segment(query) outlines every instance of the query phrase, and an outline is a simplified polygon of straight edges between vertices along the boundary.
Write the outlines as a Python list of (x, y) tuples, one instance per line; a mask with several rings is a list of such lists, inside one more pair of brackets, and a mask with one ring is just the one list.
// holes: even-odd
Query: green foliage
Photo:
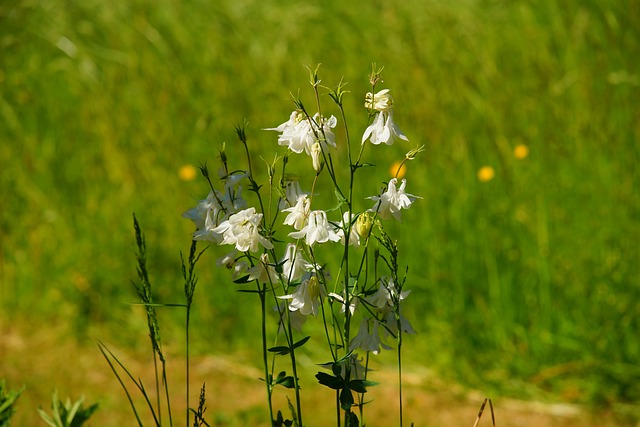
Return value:
[(0, 427), (8, 427), (10, 419), (16, 410), (15, 405), (23, 390), (14, 391), (10, 391), (5, 388), (5, 383), (3, 380), (0, 384)]
[(57, 390), (53, 392), (52, 399), (52, 414), (48, 414), (43, 409), (38, 409), (41, 418), (51, 427), (81, 427), (91, 416), (98, 408), (98, 403), (85, 408), (83, 405), (85, 399), (82, 397), (73, 403), (68, 398), (64, 403), (58, 400)]
[[(178, 168), (208, 159), (224, 141), (234, 139), (232, 124), (249, 117), (246, 139), (259, 151), (273, 142), (258, 130), (279, 124), (291, 107), (284, 89), (305, 86), (301, 66), (323, 62), (323, 84), (333, 85), (344, 76), (349, 92), (341, 97), (347, 111), (363, 103), (352, 94), (366, 92), (363, 81), (373, 61), (386, 66), (385, 74), (401, 104), (402, 128), (412, 140), (426, 144), (426, 154), (407, 164), (407, 174), (417, 182), (412, 192), (423, 197), (423, 206), (405, 215), (412, 229), (398, 235), (402, 257), (411, 267), (407, 279), (414, 291), (407, 311), (419, 313), (422, 344), (416, 344), (415, 358), (464, 383), (509, 394), (536, 396), (597, 404), (640, 400), (638, 361), (640, 357), (640, 256), (636, 248), (640, 235), (639, 173), (640, 9), (639, 1), (443, 1), (365, 2), (352, 9), (337, 0), (319, 3), (254, 1), (182, 2), (175, 0), (120, 2), (94, 0), (82, 2), (10, 0), (0, 3), (0, 186), (4, 188), (0, 218), (0, 301), (3, 315), (12, 319), (71, 320), (81, 334), (90, 325), (127, 325), (133, 341), (148, 325), (131, 322), (130, 291), (123, 285), (131, 276), (129, 214), (142, 211), (153, 246), (147, 256), (157, 277), (157, 300), (178, 300), (178, 254), (191, 229), (175, 220), (200, 192), (200, 186), (179, 180)], [(199, 303), (208, 309), (194, 312), (193, 323), (218, 326), (195, 331), (205, 342), (224, 341), (232, 348), (247, 338), (237, 330), (255, 330), (253, 307), (233, 304), (236, 287), (218, 280), (213, 268), (200, 276)], [(496, 172), (492, 181), (479, 182), (476, 171), (486, 164)], [(514, 157), (514, 148), (521, 145), (529, 149), (525, 158)], [(380, 167), (388, 167), (394, 155), (374, 159)], [(238, 156), (241, 146), (228, 144), (227, 157)]]

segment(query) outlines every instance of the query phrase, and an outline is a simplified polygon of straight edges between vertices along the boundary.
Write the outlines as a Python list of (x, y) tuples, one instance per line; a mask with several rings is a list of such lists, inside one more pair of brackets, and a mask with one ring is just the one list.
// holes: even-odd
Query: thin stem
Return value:
[(156, 351), (157, 350), (153, 349), (153, 353), (154, 371), (155, 375), (156, 393), (157, 404), (158, 422), (159, 427), (162, 423), (161, 399), (160, 387), (159, 384), (159, 379), (157, 361), (157, 356)]
[(269, 371), (268, 354), (267, 345), (266, 322), (266, 312), (265, 293), (265, 289), (258, 284), (258, 288), (261, 305), (261, 329), (262, 345), (263, 361), (265, 377), (265, 381), (268, 400), (268, 405), (270, 420), (269, 425), (272, 425), (274, 421), (272, 399), (272, 386), (269, 380)]
[(190, 305), (191, 304), (187, 305), (186, 314), (185, 332), (186, 342), (186, 422), (185, 426), (189, 426), (189, 421), (190, 395), (189, 391), (190, 377), (190, 365), (189, 361), (190, 353), (190, 339), (189, 335), (190, 313)]

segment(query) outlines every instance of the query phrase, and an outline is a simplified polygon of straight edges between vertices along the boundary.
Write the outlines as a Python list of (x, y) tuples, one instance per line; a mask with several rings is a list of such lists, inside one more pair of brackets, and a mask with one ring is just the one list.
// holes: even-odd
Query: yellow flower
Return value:
[(400, 179), (404, 177), (406, 172), (406, 163), (407, 162), (403, 163), (399, 161), (395, 161), (391, 166), (389, 170), (391, 177), (394, 177)]
[(478, 170), (477, 175), (478, 179), (482, 182), (487, 182), (493, 179), (495, 175), (495, 172), (492, 166), (483, 166)]
[(527, 157), (529, 153), (529, 149), (526, 145), (522, 144), (518, 144), (514, 149), (514, 156), (518, 159), (523, 159)]
[(197, 171), (195, 167), (191, 165), (187, 164), (188, 165), (184, 165), (179, 169), (178, 173), (180, 178), (184, 181), (191, 181), (196, 177), (197, 173)]

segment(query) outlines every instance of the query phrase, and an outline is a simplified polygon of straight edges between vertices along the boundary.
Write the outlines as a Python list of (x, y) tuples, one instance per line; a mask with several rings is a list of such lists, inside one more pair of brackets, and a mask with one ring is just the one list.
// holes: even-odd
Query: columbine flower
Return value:
[(304, 238), (307, 245), (311, 246), (315, 243), (323, 243), (329, 241), (336, 242), (340, 240), (340, 236), (334, 231), (334, 226), (330, 225), (327, 219), (326, 212), (319, 210), (311, 212), (307, 223), (300, 231), (289, 233), (289, 236), (297, 239)]
[(391, 110), (393, 103), (393, 99), (389, 93), (391, 91), (388, 89), (383, 89), (375, 94), (375, 95), (370, 92), (367, 93), (365, 97), (365, 107), (371, 110), (374, 110), (382, 112), (386, 112)]
[(345, 230), (351, 227), (349, 238), (349, 244), (357, 248), (360, 246), (361, 237), (357, 230), (357, 228), (354, 224), (352, 227), (353, 220), (353, 216), (348, 212), (344, 212), (342, 221), (336, 229), (336, 233), (340, 236), (342, 245), (345, 241)]
[(302, 230), (305, 225), (310, 212), (310, 200), (307, 195), (301, 195), (298, 199), (294, 207), (285, 209), (284, 208), (283, 212), (290, 212), (284, 220), (284, 224), (293, 226), (297, 230)]
[[(344, 313), (345, 311), (346, 302), (342, 295), (341, 295), (334, 293), (329, 293), (328, 296), (341, 303), (342, 307), (341, 308), (341, 313)], [(357, 307), (359, 300), (357, 297), (351, 297), (349, 303), (349, 310), (352, 316), (353, 315), (354, 315), (357, 308)]]
[(393, 300), (396, 299), (399, 301), (403, 300), (409, 295), (410, 291), (404, 291), (399, 294), (394, 282), (391, 278), (382, 277), (380, 280), (380, 284), (376, 293), (366, 298), (367, 302), (382, 312), (387, 306), (391, 307), (394, 305)]
[(359, 348), (365, 351), (370, 351), (377, 355), (380, 351), (380, 347), (387, 349), (392, 349), (381, 341), (378, 331), (379, 325), (378, 320), (372, 319), (372, 324), (371, 331), (369, 331), (369, 319), (363, 319), (360, 325), (358, 333), (352, 340), (349, 347), (350, 351)]
[(296, 248), (296, 244), (288, 243), (286, 247), (285, 254), (282, 259), (282, 272), (288, 283), (298, 280), (306, 273), (314, 269), (314, 265), (308, 262), (303, 256), (300, 250)]
[(268, 283), (272, 284), (278, 282), (278, 276), (274, 266), (269, 263), (269, 259), (267, 254), (263, 253), (260, 258), (260, 261), (246, 272), (249, 274), (248, 280), (250, 281), (257, 280), (261, 283)]
[(262, 214), (255, 212), (255, 208), (251, 207), (230, 216), (229, 219), (223, 222), (217, 227), (212, 230), (215, 233), (222, 234), (223, 238), (221, 244), (234, 244), (237, 250), (243, 252), (249, 251), (254, 252), (258, 252), (258, 243), (267, 249), (273, 249), (273, 244), (259, 233), (259, 225), (262, 220)]
[(287, 315), (289, 316), (289, 320), (293, 329), (299, 332), (303, 331), (302, 330), (302, 326), (305, 322), (307, 320), (307, 316), (301, 314), (298, 310), (294, 311), (288, 310), (288, 306), (286, 304), (282, 305), (278, 302), (278, 306), (274, 308), (279, 312), (278, 333), (282, 333), (287, 331), (286, 323)]
[(221, 194), (215, 190), (212, 190), (208, 195), (206, 199), (200, 201), (196, 207), (190, 209), (183, 213), (182, 217), (192, 220), (199, 231), (207, 228), (207, 222), (215, 224), (219, 217), (224, 216), (224, 210), (220, 202), (220, 198)]
[(326, 297), (326, 292), (322, 283), (317, 278), (317, 276), (313, 275), (311, 277), (301, 283), (293, 294), (283, 296), (278, 298), (285, 299), (290, 299), (289, 306), (289, 311), (299, 311), (301, 314), (306, 315), (313, 314), (315, 317), (318, 313), (318, 309), (322, 298)]
[(298, 200), (302, 196), (306, 194), (301, 191), (300, 185), (298, 181), (286, 181), (284, 190), (285, 192), (285, 197), (280, 199), (279, 208), (280, 211), (284, 211), (284, 209), (290, 208), (295, 206)]
[(400, 209), (408, 209), (417, 197), (413, 195), (405, 193), (406, 179), (403, 179), (400, 188), (396, 188), (397, 182), (397, 178), (392, 178), (389, 182), (386, 191), (379, 196), (368, 197), (377, 203), (368, 212), (376, 212), (383, 219), (389, 219), (391, 215), (398, 220), (401, 220)]
[[(398, 331), (398, 326), (395, 315), (394, 311), (389, 309), (384, 316), (384, 322), (388, 330), (385, 327), (384, 332), (385, 338), (389, 333), (389, 331), (397, 337)], [(402, 332), (412, 334), (416, 334), (416, 332), (413, 328), (409, 321), (400, 313), (399, 319)]]
[(391, 146), (397, 139), (408, 141), (408, 139), (393, 121), (393, 111), (386, 112), (380, 111), (372, 123), (372, 124), (368, 126), (363, 135), (362, 140), (363, 144), (368, 138), (372, 144), (377, 145), (384, 143)]
[(304, 151), (311, 156), (311, 149), (314, 143), (318, 141), (325, 146), (327, 144), (336, 147), (335, 136), (332, 130), (337, 124), (337, 120), (333, 115), (328, 119), (323, 118), (317, 113), (309, 120), (304, 113), (299, 111), (295, 111), (291, 113), (289, 120), (275, 128), (270, 128), (264, 129), (282, 132), (277, 141), (279, 145), (286, 146), (292, 151), (299, 154)]

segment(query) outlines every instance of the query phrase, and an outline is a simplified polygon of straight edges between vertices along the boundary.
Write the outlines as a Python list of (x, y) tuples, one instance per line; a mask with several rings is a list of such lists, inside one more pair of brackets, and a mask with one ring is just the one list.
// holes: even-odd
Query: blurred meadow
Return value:
[[(208, 193), (206, 182), (191, 172), (203, 163), (217, 169), (218, 151), (225, 141), (231, 162), (241, 162), (233, 127), (247, 118), (249, 144), (270, 161), (278, 142), (274, 133), (260, 130), (285, 122), (293, 108), (290, 91), (313, 103), (305, 67), (321, 63), (322, 83), (333, 88), (343, 76), (347, 84), (346, 107), (355, 144), (367, 124), (363, 104), (372, 62), (384, 67), (384, 86), (393, 89), (396, 122), (412, 142), (369, 152), (385, 180), (390, 166), (418, 143), (427, 150), (407, 165), (408, 192), (422, 197), (403, 217), (404, 227), (396, 227), (403, 262), (409, 266), (407, 313), (419, 335), (409, 337), (404, 348), (411, 365), (428, 369), (448, 384), (459, 384), (489, 396), (574, 404), (615, 415), (622, 423), (640, 420), (640, 251), (640, 1), (552, 0), (444, 0), (367, 1), (354, 6), (340, 0), (318, 2), (234, 0), (207, 1), (3, 0), (0, 4), (0, 375), (14, 389), (27, 385), (19, 413), (36, 412), (26, 402), (47, 406), (52, 391), (99, 400), (101, 391), (53, 374), (51, 383), (40, 380), (49, 360), (64, 360), (63, 351), (85, 352), (108, 377), (109, 371), (94, 343), (100, 338), (125, 351), (139, 352), (146, 337), (146, 318), (130, 303), (136, 299), (130, 282), (136, 276), (132, 216), (135, 212), (146, 234), (156, 301), (173, 302), (182, 298), (179, 251), (188, 252), (192, 225), (180, 215)], [(214, 261), (226, 248), (211, 248), (200, 262), (192, 344), (199, 355), (252, 353), (258, 324), (252, 299), (242, 295)], [(162, 310), (167, 340), (180, 355), (182, 312)], [(38, 355), (38, 367), (20, 363), (27, 353)]]

